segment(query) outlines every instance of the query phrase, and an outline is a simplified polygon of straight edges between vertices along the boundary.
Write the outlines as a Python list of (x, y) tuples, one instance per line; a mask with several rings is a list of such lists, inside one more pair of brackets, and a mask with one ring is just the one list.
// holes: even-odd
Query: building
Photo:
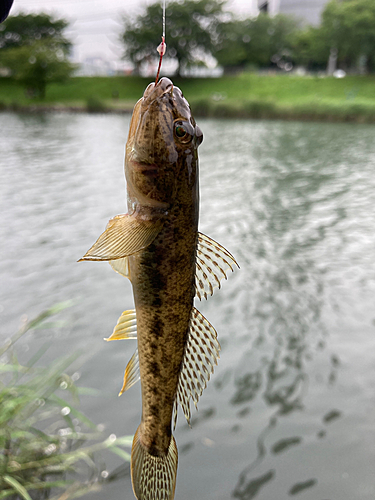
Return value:
[(295, 16), (297, 18), (302, 19), (306, 24), (318, 25), (320, 22), (320, 17), (325, 5), (330, 0), (258, 0), (258, 7), (259, 11), (267, 12), (271, 15), (282, 14)]

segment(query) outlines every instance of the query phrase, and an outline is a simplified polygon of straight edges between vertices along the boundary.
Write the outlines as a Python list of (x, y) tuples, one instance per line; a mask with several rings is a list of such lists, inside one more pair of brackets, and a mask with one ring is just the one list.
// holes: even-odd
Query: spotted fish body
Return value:
[(174, 496), (177, 468), (177, 448), (172, 433), (172, 419), (176, 425), (177, 405), (181, 405), (186, 418), (190, 422), (190, 398), (196, 405), (208, 381), (219, 356), (220, 347), (215, 330), (194, 306), (194, 297), (202, 298), (212, 294), (215, 286), (220, 287), (220, 281), (236, 263), (230, 253), (213, 240), (198, 232), (199, 197), (197, 149), (203, 137), (191, 114), (189, 105), (179, 89), (167, 78), (162, 78), (157, 85), (150, 84), (134, 108), (126, 149), (125, 166), (129, 214), (117, 216), (110, 220), (105, 231), (81, 260), (108, 260), (114, 270), (132, 280), (135, 309), (122, 314), (109, 340), (137, 338), (138, 346), (126, 369), (121, 394), (140, 378), (142, 393), (142, 417), (133, 442), (131, 464), (133, 490), (138, 500), (172, 500)]

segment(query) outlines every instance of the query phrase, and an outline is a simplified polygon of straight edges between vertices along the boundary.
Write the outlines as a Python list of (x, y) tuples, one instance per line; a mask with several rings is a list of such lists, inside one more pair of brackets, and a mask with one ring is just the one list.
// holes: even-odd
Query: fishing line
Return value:
[(155, 84), (156, 85), (158, 81), (161, 67), (162, 59), (166, 51), (165, 34), (165, 28), (166, 20), (165, 22), (166, 4), (166, 0), (163, 0), (163, 4), (162, 25), (162, 41), (158, 47), (157, 46), (157, 50), (160, 55), (159, 63), (156, 77)]
[(163, 0), (163, 31), (162, 38), (166, 39), (165, 38), (165, 21), (166, 5), (166, 0)]

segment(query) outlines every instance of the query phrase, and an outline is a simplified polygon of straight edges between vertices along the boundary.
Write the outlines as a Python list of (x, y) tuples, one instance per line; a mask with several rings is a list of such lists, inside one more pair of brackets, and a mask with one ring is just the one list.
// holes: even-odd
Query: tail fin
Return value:
[(167, 455), (164, 457), (156, 457), (150, 454), (145, 450), (140, 441), (140, 427), (138, 427), (133, 442), (131, 456), (131, 473), (133, 489), (135, 495), (138, 500), (173, 500), (175, 491), (178, 457), (178, 453), (175, 440), (172, 435)]

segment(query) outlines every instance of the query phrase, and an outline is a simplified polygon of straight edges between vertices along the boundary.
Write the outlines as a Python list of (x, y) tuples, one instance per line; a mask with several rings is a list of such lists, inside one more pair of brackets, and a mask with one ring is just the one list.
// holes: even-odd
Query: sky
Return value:
[[(111, 63), (116, 70), (122, 66), (121, 59), (123, 50), (119, 37), (122, 30), (122, 16), (141, 13), (144, 6), (155, 2), (152, 0), (29, 0), (15, 0), (10, 14), (15, 15), (21, 12), (32, 13), (44, 12), (65, 18), (70, 24), (65, 33), (73, 43), (74, 47), (72, 56), (74, 61), (81, 63), (88, 57), (101, 57)], [(256, 0), (228, 0), (227, 9), (244, 15), (254, 14)], [(160, 20), (160, 30), (162, 34), (162, 20)], [(166, 41), (168, 47), (168, 33), (166, 33)], [(165, 7), (168, 8), (168, 0)]]

